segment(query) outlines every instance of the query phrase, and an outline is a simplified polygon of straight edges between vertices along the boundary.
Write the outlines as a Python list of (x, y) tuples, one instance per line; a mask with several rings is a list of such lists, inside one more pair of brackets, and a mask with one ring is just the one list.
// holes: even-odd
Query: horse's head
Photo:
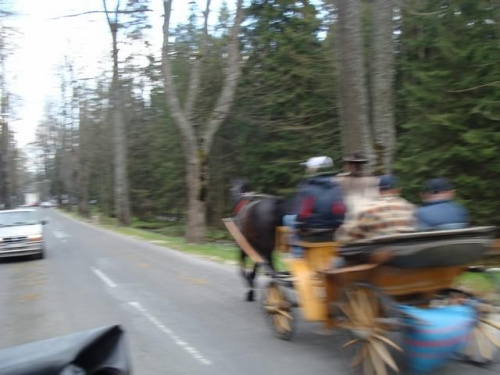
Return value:
[(250, 191), (249, 187), (248, 180), (244, 178), (239, 178), (232, 181), (232, 182), (230, 191), (232, 203), (235, 204), (241, 199), (241, 195), (245, 193)]

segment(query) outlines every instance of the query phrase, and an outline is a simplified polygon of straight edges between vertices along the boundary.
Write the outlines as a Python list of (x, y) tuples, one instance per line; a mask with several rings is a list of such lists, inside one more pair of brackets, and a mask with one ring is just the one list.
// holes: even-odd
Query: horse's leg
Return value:
[(246, 260), (247, 256), (245, 252), (244, 251), (240, 249), (240, 267), (241, 273), (243, 277), (247, 283), (249, 288), (246, 294), (246, 300), (249, 301), (253, 301), (254, 299), (254, 280), (256, 271), (256, 267), (253, 268), (255, 269), (251, 272), (247, 272), (246, 269)]
[(249, 290), (247, 294), (247, 301), (254, 301), (254, 294), (255, 287), (254, 283), (258, 269), (258, 265), (259, 266), (256, 262), (253, 267), (253, 269), (248, 275)]

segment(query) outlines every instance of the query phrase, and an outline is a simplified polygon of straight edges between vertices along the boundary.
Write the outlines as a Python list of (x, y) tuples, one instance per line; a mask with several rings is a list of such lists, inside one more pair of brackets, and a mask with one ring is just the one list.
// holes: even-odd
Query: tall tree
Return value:
[(360, 4), (360, 0), (337, 0), (337, 7), (338, 13), (336, 49), (338, 64), (338, 85), (344, 152), (351, 152), (362, 149), (373, 162), (373, 151), (371, 130), (369, 124), (369, 108), (363, 45)]
[(240, 72), (240, 57), (238, 36), (240, 31), (240, 25), (243, 19), (242, 0), (237, 0), (236, 13), (228, 47), (227, 68), (222, 87), (218, 94), (216, 102), (209, 112), (197, 121), (193, 116), (193, 110), (198, 96), (202, 62), (207, 49), (208, 33), (208, 19), (211, 1), (207, 0), (204, 15), (204, 24), (201, 40), (197, 52), (198, 56), (194, 58), (191, 68), (187, 94), (182, 106), (174, 79), (172, 67), (172, 53), (169, 40), (170, 34), (169, 28), (172, 5), (173, 0), (164, 0), (164, 13), (162, 63), (162, 70), (164, 78), (164, 85), (165, 99), (172, 117), (181, 134), (186, 167), (187, 217), (186, 239), (191, 242), (203, 242), (206, 226), (206, 193), (208, 177), (208, 163), (215, 135), (228, 116), (232, 105)]
[(499, 225), (500, 177), (500, 105), (500, 59), (498, 6), (487, 0), (451, 0), (444, 3), (428, 0), (414, 2), (403, 9), (402, 47), (398, 117), (401, 124), (398, 140), (399, 147), (398, 168), (407, 191), (417, 200), (419, 189), (425, 179), (442, 176), (450, 178), (456, 186), (458, 196), (469, 208), (475, 224)]
[(119, 224), (124, 225), (130, 224), (130, 208), (128, 188), (127, 163), (127, 154), (124, 124), (123, 109), (123, 93), (120, 75), (118, 55), (118, 32), (120, 25), (119, 21), (120, 7), (120, 1), (117, 2), (116, 8), (113, 12), (108, 11), (107, 2), (103, 0), (103, 4), (108, 24), (112, 38), (112, 44), (113, 72), (110, 96), (112, 115), (114, 159), (114, 211)]
[(12, 31), (5, 25), (5, 19), (12, 14), (6, 10), (4, 1), (0, 1), (0, 10), (0, 202), (7, 208), (12, 208), (12, 201), (14, 176), (10, 167), (13, 160), (12, 137), (12, 133), (9, 126), (10, 102), (10, 94), (7, 87), (6, 60), (9, 54), (11, 47), (9, 40)]
[[(127, 160), (127, 147), (123, 99), (125, 94), (123, 84), (123, 80), (119, 63), (119, 39), (119, 29), (127, 29), (129, 36), (133, 39), (138, 39), (141, 35), (142, 28), (150, 28), (145, 24), (146, 18), (145, 14), (150, 10), (147, 8), (148, 0), (128, 0), (124, 9), (121, 9), (121, 0), (117, 0), (115, 9), (111, 11), (108, 9), (107, 0), (103, 0), (103, 5), (106, 18), (112, 37), (112, 57), (113, 61), (112, 70), (112, 83), (110, 89), (110, 100), (112, 115), (114, 162), (114, 212), (119, 224), (124, 225), (129, 225), (131, 220), (128, 179)], [(120, 15), (125, 15), (129, 18), (125, 21), (120, 20)]]
[(3, 89), (2, 92), (1, 107), (0, 130), (0, 175), (2, 196), (0, 200), (3, 204), (5, 208), (12, 208), (12, 177), (10, 165), (13, 156), (11, 148), (11, 132), (9, 128), (8, 117), (8, 96)]
[(330, 67), (335, 63), (330, 49), (321, 38), (321, 23), (316, 6), (310, 1), (284, 0), (253, 0), (246, 12), (248, 16), (245, 28), (245, 64), (237, 95), (237, 106), (230, 124), (238, 129), (224, 129), (227, 139), (237, 140), (237, 160), (240, 165), (238, 171), (248, 177), (254, 189), (271, 193), (286, 194), (296, 186), (297, 179), (302, 178), (302, 168), (298, 163), (315, 154), (329, 155), (336, 158), (341, 155), (336, 93), (332, 89), (336, 83), (336, 71)]
[[(65, 56), (65, 62), (61, 69), (61, 97), (59, 118), (61, 126), (60, 137), (61, 144), (57, 152), (57, 158), (59, 162), (59, 178), (61, 182), (62, 190), (59, 192), (67, 198), (64, 200), (66, 210), (71, 211), (73, 207), (73, 202), (76, 197), (76, 191), (77, 183), (75, 178), (77, 174), (76, 153), (77, 152), (76, 145), (78, 121), (76, 115), (78, 110), (77, 91), (77, 84), (74, 66), (74, 62)], [(50, 113), (47, 116), (50, 122), (51, 115)]]
[(78, 171), (77, 175), (78, 189), (78, 213), (84, 217), (89, 217), (89, 205), (88, 207), (89, 197), (90, 169), (91, 157), (93, 149), (92, 145), (91, 134), (92, 121), (89, 112), (89, 104), (87, 100), (84, 99), (79, 102), (79, 115), (78, 138)]
[(395, 74), (394, 58), (395, 52), (394, 44), (393, 15), (393, 0), (373, 0), (372, 5), (372, 43), (370, 65), (371, 114), (374, 137), (374, 146), (376, 153), (376, 168), (383, 173), (389, 173), (391, 169), (395, 153), (395, 146), (396, 134), (395, 129), (394, 98), (393, 98)]

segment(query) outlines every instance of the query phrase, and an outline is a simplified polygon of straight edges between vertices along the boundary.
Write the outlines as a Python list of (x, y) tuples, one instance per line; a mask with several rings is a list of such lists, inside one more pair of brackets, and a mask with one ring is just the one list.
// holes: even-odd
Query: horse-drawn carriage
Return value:
[[(354, 351), (351, 366), (361, 366), (365, 374), (386, 375), (388, 367), (397, 372), (399, 368), (391, 352), (404, 352), (407, 359), (407, 373), (431, 370), (458, 351), (471, 360), (482, 363), (491, 361), (500, 342), (500, 323), (496, 320), (497, 306), (470, 292), (451, 287), (455, 278), (465, 272), (480, 272), (491, 276), (493, 281), (500, 282), (490, 270), (469, 266), (482, 258), (492, 247), (496, 228), (486, 227), (402, 234), (380, 238), (340, 248), (333, 242), (299, 242), (305, 250), (303, 258), (283, 257), (288, 272), (277, 272), (252, 246), (232, 219), (224, 219), (226, 226), (244, 253), (257, 264), (265, 265), (268, 282), (262, 293), (263, 309), (277, 336), (282, 339), (290, 339), (294, 331), (297, 308), (306, 321), (324, 322), (326, 329), (344, 330), (350, 338), (342, 346)], [(284, 253), (290, 252), (285, 227), (277, 227), (275, 250)], [(398, 345), (392, 338), (392, 331), (403, 331), (403, 345)], [(338, 256), (346, 260), (343, 267), (335, 266)]]

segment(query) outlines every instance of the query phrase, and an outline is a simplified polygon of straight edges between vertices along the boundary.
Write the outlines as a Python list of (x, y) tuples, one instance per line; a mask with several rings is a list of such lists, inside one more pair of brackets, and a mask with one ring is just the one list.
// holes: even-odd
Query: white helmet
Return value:
[(334, 164), (333, 164), (333, 159), (327, 156), (317, 156), (319, 157), (314, 157), (310, 158), (305, 162), (299, 164), (306, 166), (309, 169), (332, 168)]

